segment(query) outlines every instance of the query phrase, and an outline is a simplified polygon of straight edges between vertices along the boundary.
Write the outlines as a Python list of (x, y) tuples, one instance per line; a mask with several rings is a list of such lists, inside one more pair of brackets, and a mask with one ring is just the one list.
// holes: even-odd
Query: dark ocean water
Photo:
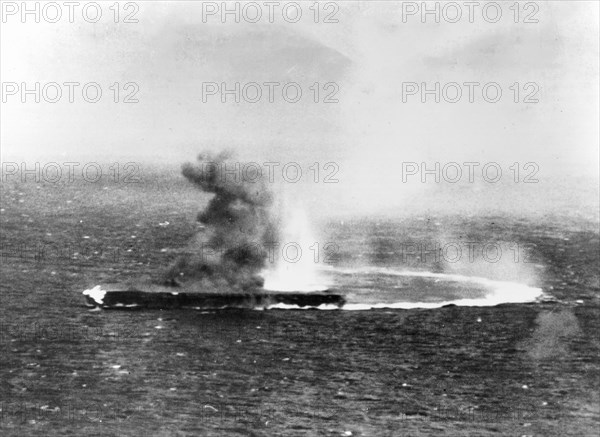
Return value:
[[(195, 215), (204, 200), (178, 180), (166, 176), (134, 187), (76, 183), (62, 185), (3, 183), (0, 217), (2, 253), (0, 307), (0, 435), (112, 435), (333, 435), (397, 436), (428, 435), (467, 436), (493, 435), (578, 436), (598, 435), (599, 415), (600, 290), (597, 223), (575, 217), (464, 216), (421, 214), (392, 219), (353, 218), (324, 222), (319, 242), (336, 244), (317, 265), (326, 284), (345, 295), (356, 311), (109, 311), (89, 312), (84, 306), (81, 291), (98, 283), (154, 277), (180, 254), (196, 231)], [(464, 248), (471, 243), (472, 258)], [(459, 258), (455, 247), (463, 247)]]

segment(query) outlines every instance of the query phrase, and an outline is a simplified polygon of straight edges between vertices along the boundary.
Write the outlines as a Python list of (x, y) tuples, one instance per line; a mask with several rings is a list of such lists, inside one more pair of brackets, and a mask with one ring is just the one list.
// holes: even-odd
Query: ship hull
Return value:
[(84, 294), (87, 306), (96, 308), (125, 310), (146, 309), (160, 309), (164, 310), (179, 309), (213, 310), (232, 309), (274, 309), (278, 308), (287, 309), (302, 309), (317, 308), (325, 306), (330, 309), (340, 308), (345, 303), (345, 299), (339, 294), (326, 291), (320, 292), (277, 292), (261, 290), (245, 293), (209, 293), (169, 290), (155, 291), (157, 290), (119, 289), (102, 290), (102, 293), (89, 293), (88, 289)]

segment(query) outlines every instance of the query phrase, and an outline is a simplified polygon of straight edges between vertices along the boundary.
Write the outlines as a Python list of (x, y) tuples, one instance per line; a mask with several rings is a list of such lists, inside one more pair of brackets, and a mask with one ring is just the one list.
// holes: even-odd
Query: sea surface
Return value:
[(191, 435), (288, 436), (597, 436), (600, 425), (600, 328), (599, 237), (597, 220), (570, 214), (545, 215), (535, 218), (511, 215), (418, 212), (395, 217), (350, 217), (318, 222), (318, 249), (303, 248), (313, 258), (318, 278), (326, 287), (347, 297), (344, 309), (300, 310), (286, 308), (209, 311), (91, 311), (84, 306), (82, 291), (99, 283), (156, 278), (171, 262), (191, 249), (188, 243), (198, 230), (195, 217), (207, 198), (187, 185), (179, 175), (158, 172), (139, 184), (68, 182), (57, 184), (9, 181), (1, 184), (0, 381), (0, 435), (181, 436)]

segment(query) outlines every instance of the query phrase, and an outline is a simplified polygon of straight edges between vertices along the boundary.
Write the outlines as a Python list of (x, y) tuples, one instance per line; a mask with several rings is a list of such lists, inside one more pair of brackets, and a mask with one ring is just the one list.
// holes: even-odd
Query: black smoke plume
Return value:
[(231, 154), (225, 153), (214, 155), (208, 153), (199, 155), (196, 163), (183, 164), (182, 172), (185, 177), (204, 192), (213, 195), (207, 205), (199, 214), (197, 220), (203, 226), (193, 241), (190, 254), (181, 257), (172, 265), (167, 274), (166, 282), (173, 285), (189, 281), (200, 282), (199, 286), (204, 290), (232, 291), (258, 289), (265, 283), (259, 274), (266, 264), (269, 249), (277, 240), (277, 224), (272, 213), (273, 196), (258, 166), (251, 167), (248, 172), (246, 166), (233, 160)]

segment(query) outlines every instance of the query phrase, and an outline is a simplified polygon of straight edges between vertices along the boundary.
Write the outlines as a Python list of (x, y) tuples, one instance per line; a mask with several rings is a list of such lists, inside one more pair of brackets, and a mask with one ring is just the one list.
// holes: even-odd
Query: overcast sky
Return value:
[[(22, 23), (14, 16), (6, 16), (1, 31), (1, 78), (3, 83), (98, 82), (104, 93), (99, 103), (86, 103), (76, 89), (75, 102), (69, 104), (65, 94), (59, 103), (20, 103), (20, 96), (4, 96), (1, 119), (2, 158), (134, 160), (180, 164), (204, 148), (237, 150), (241, 158), (257, 161), (336, 161), (347, 178), (347, 188), (360, 189), (353, 177), (377, 181), (381, 185), (398, 182), (398, 164), (404, 161), (463, 161), (536, 162), (544, 175), (598, 175), (598, 61), (598, 2), (539, 2), (538, 23), (514, 23), (506, 2), (499, 23), (489, 23), (476, 13), (473, 24), (464, 19), (457, 23), (421, 23), (420, 16), (403, 16), (401, 2), (339, 2), (338, 23), (314, 23), (311, 16), (291, 24), (279, 18), (273, 23), (223, 23), (213, 16), (203, 24), (201, 4), (189, 2), (163, 3), (139, 2), (138, 23), (114, 23), (111, 16), (92, 25), (75, 13), (75, 23)], [(202, 101), (202, 82), (267, 82), (299, 82), (305, 94), (299, 103), (287, 103), (276, 90), (275, 103), (269, 103), (264, 95), (260, 103), (221, 103), (218, 95)], [(503, 96), (499, 103), (487, 103), (476, 89), (474, 104), (464, 96), (459, 103), (422, 103), (418, 94), (402, 102), (402, 83), (495, 82), (502, 86)], [(309, 88), (314, 83), (336, 82), (338, 103), (313, 103)], [(113, 103), (112, 83), (137, 82), (139, 103)], [(512, 83), (536, 82), (538, 103), (513, 103)], [(521, 101), (532, 90), (521, 90)], [(303, 12), (307, 15), (309, 3), (303, 3)], [(320, 91), (322, 99), (332, 89)], [(129, 91), (121, 90), (121, 101)]]

